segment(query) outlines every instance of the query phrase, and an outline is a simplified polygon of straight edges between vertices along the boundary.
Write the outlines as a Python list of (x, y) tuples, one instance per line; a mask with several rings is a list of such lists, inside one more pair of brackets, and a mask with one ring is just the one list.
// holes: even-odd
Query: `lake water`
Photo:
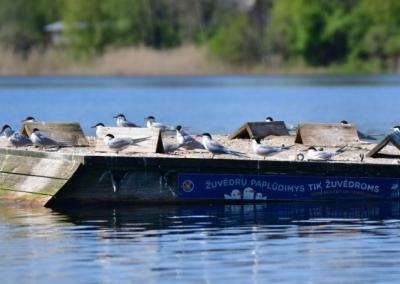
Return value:
[[(234, 283), (397, 283), (400, 275), (400, 203), (343, 203), (307, 203), (211, 206), (179, 206), (63, 209), (27, 208), (11, 204), (0, 203), (0, 275), (2, 283), (121, 283), (212, 283), (228, 281)], [(182, 124), (194, 132), (228, 133), (236, 129), (245, 121), (261, 121), (268, 115), (295, 125), (299, 122), (336, 122), (344, 119), (356, 123), (364, 132), (385, 133), (394, 125), (400, 124), (398, 108), (399, 103), (400, 76), (337, 77), (267, 76), (232, 77), (203, 77), (131, 78), (98, 77), (90, 78), (71, 77), (55, 78), (0, 78), (0, 95), (2, 110), (0, 122), (19, 128), (21, 119), (29, 115), (41, 120), (60, 121), (80, 121), (87, 134), (94, 134), (90, 126), (98, 121), (113, 126), (113, 115), (124, 113), (132, 121), (144, 125), (144, 117), (152, 114), (161, 121), (174, 125)]]

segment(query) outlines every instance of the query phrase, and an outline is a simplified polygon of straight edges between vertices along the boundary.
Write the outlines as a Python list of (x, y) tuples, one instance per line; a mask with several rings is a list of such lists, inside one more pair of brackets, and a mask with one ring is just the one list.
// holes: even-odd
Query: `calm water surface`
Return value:
[(400, 82), (400, 76), (331, 77), (327, 76), (304, 77), (300, 76), (238, 76), (234, 77), (149, 77), (122, 78), (118, 77), (84, 77), (0, 78), (0, 96), (3, 109), (0, 122), (10, 124), (15, 127), (19, 127), (21, 119), (30, 115), (42, 120), (59, 121), (80, 121), (87, 134), (93, 134), (90, 126), (98, 122), (102, 122), (108, 125), (115, 125), (112, 116), (122, 112), (131, 120), (144, 126), (144, 116), (153, 115), (160, 121), (174, 125), (180, 124), (189, 127), (194, 132), (229, 133), (236, 129), (245, 121), (261, 121), (268, 115), (294, 125), (300, 122), (337, 122), (344, 119), (357, 124), (362, 131), (376, 133), (385, 133), (393, 126), (400, 123), (400, 119), (398, 114)]
[[(397, 283), (400, 276), (400, 203), (284, 204), (250, 205), (105, 208), (77, 208), (66, 210), (53, 210), (42, 208), (26, 208), (2, 203), (0, 207), (0, 275), (2, 283), (146, 283), (211, 283), (228, 281), (234, 283), (323, 283)], [(365, 132), (384, 133), (392, 126), (400, 123), (398, 108), (399, 104), (400, 76), (338, 77), (295, 77), (263, 76), (239, 77), (97, 78), (66, 77), (62, 78), (0, 78), (0, 95), (2, 110), (0, 121), (19, 128), (21, 119), (30, 114), (41, 120), (80, 121), (85, 131), (92, 134), (90, 126), (97, 122), (113, 125), (112, 115), (123, 113), (133, 121), (144, 125), (144, 117), (151, 114), (163, 122), (188, 126), (194, 132), (228, 133), (240, 126), (244, 121), (259, 121), (269, 115), (295, 125), (299, 122), (335, 122), (344, 119), (354, 122)]]
[(0, 207), (0, 274), (3, 283), (118, 283), (212, 283), (225, 282), (242, 283), (397, 283), (400, 276), (400, 203), (295, 204), (187, 206), (171, 207), (142, 207), (97, 209), (85, 208), (54, 211), (47, 209), (26, 209), (4, 205)]

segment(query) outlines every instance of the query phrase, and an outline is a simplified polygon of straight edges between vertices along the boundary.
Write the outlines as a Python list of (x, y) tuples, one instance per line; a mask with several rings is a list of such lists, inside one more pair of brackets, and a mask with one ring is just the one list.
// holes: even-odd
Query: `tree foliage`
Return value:
[(308, 65), (315, 66), (360, 65), (378, 62), (379, 68), (384, 69), (394, 68), (400, 55), (400, 1), (396, 0), (263, 0), (248, 1), (242, 0), (53, 0), (0, 0), (0, 45), (11, 47), (22, 53), (27, 53), (31, 48), (44, 46), (46, 35), (43, 29), (45, 25), (61, 20), (65, 25), (64, 35), (67, 40), (63, 48), (74, 50), (77, 54), (96, 54), (109, 47), (116, 47), (141, 45), (156, 49), (177, 47), (182, 44), (191, 43), (206, 45), (211, 53), (216, 57), (233, 64), (258, 64), (270, 56), (280, 57), (283, 62), (295, 62), (299, 59)]

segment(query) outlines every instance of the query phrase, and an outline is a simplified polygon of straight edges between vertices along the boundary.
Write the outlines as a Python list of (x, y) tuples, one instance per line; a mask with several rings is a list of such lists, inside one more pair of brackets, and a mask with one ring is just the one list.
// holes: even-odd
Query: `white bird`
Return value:
[(172, 127), (159, 122), (156, 122), (156, 120), (154, 116), (149, 116), (145, 118), (147, 122), (146, 123), (147, 128), (152, 128), (159, 129), (163, 132), (164, 131), (172, 131), (176, 130), (176, 129)]
[(36, 122), (36, 119), (34, 117), (30, 116), (26, 117), (23, 121), (22, 119), (22, 122)]
[(283, 145), (280, 147), (272, 146), (264, 144), (260, 144), (260, 139), (258, 138), (253, 138), (252, 141), (252, 148), (254, 153), (261, 156), (265, 157), (274, 155), (284, 150), (286, 150), (289, 148), (284, 145)]
[(4, 125), (1, 132), (0, 131), (1, 134), (6, 131), (9, 133), (13, 132), (12, 133), (10, 136), (5, 135), (7, 138), (10, 144), (15, 147), (21, 147), (30, 146), (32, 145), (32, 141), (26, 136), (17, 132), (13, 131), (9, 125)]
[(179, 125), (175, 128), (176, 130), (176, 137), (178, 145), (185, 147), (183, 148), (192, 149), (204, 149), (203, 145), (197, 141), (190, 135), (188, 134), (183, 130), (181, 125)]
[(391, 130), (394, 132), (400, 132), (400, 126), (394, 126)]
[(237, 156), (245, 156), (243, 153), (236, 151), (230, 149), (225, 147), (212, 139), (212, 136), (208, 133), (203, 133), (202, 136), (202, 143), (205, 149), (212, 153), (212, 157), (213, 159), (216, 154), (229, 154)]
[(332, 158), (334, 156), (338, 154), (343, 152), (343, 149), (345, 146), (333, 152), (328, 151), (324, 151), (321, 147), (318, 151), (314, 146), (312, 146), (308, 148), (306, 155), (307, 160), (328, 160)]
[(119, 114), (115, 116), (112, 118), (116, 118), (116, 123), (118, 127), (139, 127), (136, 124), (127, 120), (124, 114)]
[[(372, 136), (373, 135), (366, 134), (358, 130), (357, 129), (357, 134), (359, 138), (359, 139), (364, 140), (376, 140), (376, 137)], [(342, 120), (340, 123), (343, 125), (349, 125), (349, 122), (345, 120)]]
[(274, 122), (274, 119), (271, 117), (266, 117), (265, 122)]
[(106, 126), (102, 123), (98, 123), (95, 125), (90, 127), (92, 128), (96, 128), (96, 136), (99, 137), (100, 135), (100, 133), (101, 129), (105, 127)]
[(243, 191), (243, 199), (246, 200), (254, 200), (255, 196), (255, 191), (254, 189), (250, 187), (246, 187)]
[(234, 189), (234, 191), (233, 189), (230, 195), (228, 194), (224, 194), (224, 199), (233, 200), (240, 200), (242, 198), (242, 194), (238, 189)]
[(0, 133), (0, 135), (5, 136), (7, 138), (8, 138), (16, 132), (13, 130), (12, 129), (9, 125), (5, 124), (7, 125), (4, 125)]
[(38, 128), (34, 128), (30, 136), (30, 138), (34, 146), (45, 147), (58, 147), (62, 145), (58, 142), (42, 134)]
[(104, 138), (104, 144), (110, 148), (111, 150), (115, 150), (116, 152), (117, 153), (125, 149), (131, 145), (134, 145), (140, 142), (147, 140), (149, 137), (140, 138), (134, 139), (128, 137), (124, 137), (116, 138), (111, 134), (107, 134)]

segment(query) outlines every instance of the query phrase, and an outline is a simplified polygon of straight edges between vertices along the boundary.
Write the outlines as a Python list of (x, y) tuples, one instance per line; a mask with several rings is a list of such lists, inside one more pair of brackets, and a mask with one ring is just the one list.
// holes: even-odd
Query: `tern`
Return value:
[(329, 160), (334, 156), (345, 151), (342, 150), (347, 146), (342, 147), (339, 149), (333, 152), (329, 151), (324, 151), (323, 147), (317, 150), (314, 146), (312, 146), (308, 148), (306, 155), (307, 160)]
[(9, 125), (4, 125), (0, 134), (5, 133), (3, 132), (8, 131), (8, 133), (12, 133), (11, 135), (7, 136), (7, 134), (5, 134), (10, 144), (15, 147), (21, 147), (30, 146), (32, 145), (32, 141), (26, 136), (17, 132), (13, 131)]
[(53, 139), (46, 136), (42, 133), (40, 131), (38, 128), (34, 128), (30, 136), (30, 138), (34, 146), (43, 147), (57, 147), (61, 146), (61, 144)]
[[(357, 134), (359, 138), (359, 139), (364, 140), (376, 140), (376, 138), (371, 135), (366, 134), (358, 130), (357, 129)], [(340, 123), (343, 125), (349, 125), (349, 122), (345, 120), (342, 120)]]
[(1, 131), (0, 134), (1, 135), (6, 137), (7, 138), (8, 138), (16, 132), (7, 124), (3, 126)]
[(391, 130), (394, 132), (400, 132), (400, 126), (396, 125), (398, 126), (394, 126)]
[(203, 145), (197, 141), (190, 135), (188, 134), (183, 130), (181, 125), (177, 125), (175, 129), (176, 129), (176, 135), (177, 143), (185, 148), (190, 149), (204, 149)]
[(266, 117), (265, 122), (274, 122), (274, 119), (271, 117)]
[(224, 146), (213, 140), (211, 135), (208, 133), (203, 133), (202, 136), (202, 143), (205, 149), (212, 153), (212, 157), (213, 159), (216, 154), (228, 154), (236, 156), (245, 156), (244, 153), (243, 153), (229, 149)]
[(147, 122), (147, 124), (146, 122), (147, 128), (151, 128), (160, 129), (162, 131), (173, 131), (176, 129), (172, 127), (159, 122), (156, 122), (156, 120), (154, 116), (149, 116), (145, 118)]
[(252, 141), (252, 148), (254, 153), (256, 154), (264, 157), (264, 160), (267, 156), (271, 156), (276, 154), (280, 152), (288, 149), (289, 148), (284, 145), (283, 145), (280, 147), (267, 145), (265, 144), (260, 144), (260, 139), (258, 138), (253, 138)]
[(26, 117), (23, 121), (22, 119), (22, 122), (36, 122), (37, 121), (34, 117), (30, 116)]
[(105, 127), (106, 126), (102, 123), (98, 123), (95, 125), (91, 126), (91, 128), (96, 128), (96, 136), (99, 137), (100, 135), (100, 133), (101, 129)]
[(118, 127), (138, 127), (138, 125), (127, 120), (124, 114), (119, 114), (115, 116), (112, 118), (117, 118), (116, 123)]
[(110, 148), (112, 150), (116, 151), (117, 154), (131, 145), (134, 145), (138, 143), (146, 140), (150, 138), (151, 137), (147, 137), (134, 139), (128, 137), (124, 137), (116, 138), (111, 134), (107, 134), (104, 138), (104, 144)]

